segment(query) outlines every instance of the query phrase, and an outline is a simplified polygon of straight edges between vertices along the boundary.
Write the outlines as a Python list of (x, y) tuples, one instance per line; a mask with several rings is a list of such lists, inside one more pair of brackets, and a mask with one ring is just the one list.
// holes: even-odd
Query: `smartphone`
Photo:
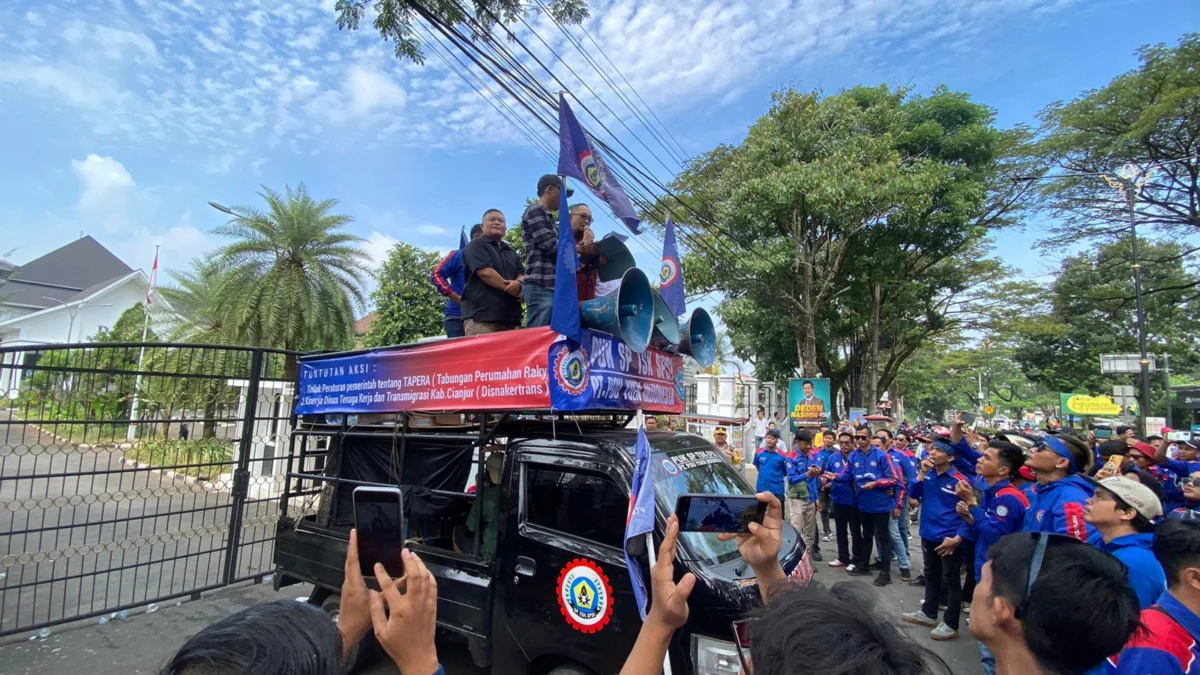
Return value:
[(404, 516), (403, 494), (399, 488), (359, 486), (353, 492), (355, 521), (360, 567), (365, 578), (374, 578), (374, 565), (380, 562), (391, 577), (395, 578), (405, 573), (401, 553), (407, 538), (407, 522)]
[(1111, 438), (1112, 433), (1112, 429), (1098, 429), (1093, 430), (1094, 437), (1099, 440), (1100, 439), (1107, 439)]
[(964, 425), (973, 427), (975, 423), (976, 419), (976, 414), (967, 412), (960, 412), (959, 417), (962, 421)]
[(748, 532), (750, 522), (757, 522), (761, 524), (765, 515), (767, 504), (759, 501), (754, 495), (734, 495), (692, 494), (680, 494), (677, 499), (675, 512), (679, 519), (681, 532), (742, 533)]

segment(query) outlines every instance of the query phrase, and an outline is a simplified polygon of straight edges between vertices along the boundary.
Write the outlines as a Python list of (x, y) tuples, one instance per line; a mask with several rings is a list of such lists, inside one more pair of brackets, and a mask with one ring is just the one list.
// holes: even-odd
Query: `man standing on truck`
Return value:
[[(526, 327), (549, 326), (552, 314), (558, 245), (558, 230), (552, 213), (559, 210), (563, 184), (559, 175), (545, 174), (537, 182), (537, 201), (526, 208), (521, 221), (521, 234), (526, 256), (525, 267), (529, 280), (525, 287), (526, 315)], [(567, 198), (574, 193), (569, 187), (566, 191)]]
[(524, 271), (518, 254), (503, 238), (506, 231), (505, 217), (498, 209), (490, 209), (483, 215), (482, 236), (470, 242), (462, 252), (466, 278), (465, 289), (462, 297), (461, 310), (465, 335), (472, 336), (516, 329), (520, 327)]
[[(465, 336), (460, 306), (465, 285), (465, 273), (462, 256), (463, 249), (455, 249), (448, 253), (430, 275), (430, 279), (437, 291), (447, 298), (445, 305), (443, 326), (448, 338)], [(481, 235), (483, 225), (477, 224), (470, 229), (470, 240), (472, 241)]]

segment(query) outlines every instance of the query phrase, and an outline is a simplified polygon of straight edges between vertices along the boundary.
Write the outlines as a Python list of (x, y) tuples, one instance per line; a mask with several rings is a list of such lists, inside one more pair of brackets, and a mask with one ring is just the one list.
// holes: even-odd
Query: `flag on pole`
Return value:
[(606, 202), (616, 217), (634, 234), (639, 234), (639, 220), (628, 197), (613, 175), (608, 171), (605, 164), (581, 127), (566, 101), (564, 94), (560, 93), (559, 109), (560, 135), (560, 152), (558, 173), (578, 180), (587, 186), (592, 193)]
[(653, 532), (655, 520), (655, 506), (653, 476), (650, 468), (651, 450), (643, 427), (639, 427), (635, 448), (634, 466), (624, 543), (624, 555), (633, 585), (634, 596), (641, 618), (645, 620), (647, 613), (648, 588), (639, 563), (631, 558), (629, 551), (629, 542), (642, 537), (648, 545), (652, 545), (652, 538), (644, 535)]
[(152, 303), (151, 295), (155, 284), (158, 266), (158, 259), (159, 253), (157, 245), (156, 247), (156, 251), (151, 271), (148, 278), (148, 284), (145, 301), (148, 308)]
[(553, 330), (578, 342), (582, 340), (581, 324), (576, 274), (578, 266), (578, 258), (573, 230), (571, 224), (564, 181), (560, 194), (558, 233), (558, 245), (554, 291), (554, 298), (550, 326)]
[(672, 218), (668, 217), (663, 250), (659, 293), (674, 316), (678, 317), (686, 313), (684, 281), (676, 244), (675, 229)]
[(467, 233), (464, 225), (460, 230), (460, 242), (459, 251), (463, 250), (468, 243)]

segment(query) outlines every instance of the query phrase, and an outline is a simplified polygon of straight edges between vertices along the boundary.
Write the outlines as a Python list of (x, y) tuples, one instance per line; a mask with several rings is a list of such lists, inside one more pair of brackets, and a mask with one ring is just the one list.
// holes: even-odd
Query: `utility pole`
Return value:
[(1165, 421), (1167, 427), (1173, 428), (1171, 387), (1170, 378), (1170, 372), (1169, 353), (1164, 353), (1163, 357), (1164, 367), (1165, 415)]

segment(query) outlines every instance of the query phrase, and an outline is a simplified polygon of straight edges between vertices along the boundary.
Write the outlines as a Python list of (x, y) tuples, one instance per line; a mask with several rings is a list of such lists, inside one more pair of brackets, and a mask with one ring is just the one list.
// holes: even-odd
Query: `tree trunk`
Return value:
[(205, 396), (204, 409), (203, 415), (204, 419), (202, 433), (202, 437), (207, 439), (216, 437), (216, 430), (217, 424), (214, 418), (217, 417), (217, 404), (215, 400), (215, 396)]
[(870, 339), (869, 370), (869, 386), (866, 397), (866, 404), (869, 413), (874, 412), (879, 399), (879, 358), (881, 299), (881, 285), (875, 281), (873, 289), (873, 299), (871, 319), (869, 330)]

